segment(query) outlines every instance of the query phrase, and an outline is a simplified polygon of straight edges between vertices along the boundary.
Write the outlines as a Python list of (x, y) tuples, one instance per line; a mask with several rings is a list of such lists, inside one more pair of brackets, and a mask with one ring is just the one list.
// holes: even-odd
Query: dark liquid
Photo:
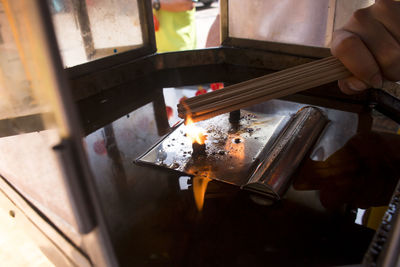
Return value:
[[(400, 151), (400, 139), (399, 135), (366, 133), (349, 138), (348, 142), (324, 161), (316, 162), (307, 159), (297, 173), (294, 183), (283, 200), (271, 206), (265, 206), (260, 198), (253, 196), (237, 187), (214, 181), (209, 182), (204, 198), (203, 210), (199, 213), (193, 194), (192, 178), (183, 179), (180, 174), (168, 172), (163, 170), (135, 165), (132, 161), (152, 146), (160, 138), (151, 105), (146, 105), (90, 135), (86, 139), (89, 157), (95, 177), (112, 241), (119, 261), (124, 266), (151, 266), (155, 265), (174, 266), (310, 266), (339, 265), (360, 263), (374, 233), (371, 229), (355, 223), (355, 210), (360, 207), (365, 208), (376, 205), (384, 205), (388, 203), (398, 178), (395, 168), (399, 162), (393, 155)], [(105, 153), (97, 153), (98, 149), (94, 144), (104, 138)]]

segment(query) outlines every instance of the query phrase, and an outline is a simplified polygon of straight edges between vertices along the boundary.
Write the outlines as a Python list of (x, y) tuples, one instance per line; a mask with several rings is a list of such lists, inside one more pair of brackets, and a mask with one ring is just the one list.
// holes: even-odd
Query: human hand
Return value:
[(367, 8), (358, 10), (353, 15), (343, 28), (334, 32), (331, 48), (331, 52), (335, 56), (352, 72), (354, 76), (339, 81), (339, 86), (344, 93), (349, 94), (354, 94), (364, 90), (372, 86), (378, 88), (382, 86), (383, 78), (393, 81), (400, 81), (400, 1), (390, 0), (376, 0), (375, 4)]

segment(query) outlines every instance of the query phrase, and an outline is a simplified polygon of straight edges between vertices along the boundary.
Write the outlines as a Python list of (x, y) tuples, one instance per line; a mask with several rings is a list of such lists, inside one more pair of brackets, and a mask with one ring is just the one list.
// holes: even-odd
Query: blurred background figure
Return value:
[(194, 1), (190, 0), (152, 0), (154, 21), (156, 36), (157, 50), (159, 53), (163, 52), (185, 50), (196, 49), (197, 45), (196, 34), (195, 9)]

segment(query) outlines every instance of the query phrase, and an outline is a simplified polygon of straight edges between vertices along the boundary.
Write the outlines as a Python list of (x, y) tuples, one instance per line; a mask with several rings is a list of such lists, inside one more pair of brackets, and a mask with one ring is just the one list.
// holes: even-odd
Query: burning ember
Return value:
[(197, 156), (202, 155), (206, 155), (206, 148), (205, 141), (207, 137), (208, 136), (203, 134), (204, 130), (202, 128), (195, 126), (191, 118), (189, 116), (186, 120), (186, 126), (187, 130), (186, 135), (191, 139), (193, 152), (192, 156), (196, 157)]

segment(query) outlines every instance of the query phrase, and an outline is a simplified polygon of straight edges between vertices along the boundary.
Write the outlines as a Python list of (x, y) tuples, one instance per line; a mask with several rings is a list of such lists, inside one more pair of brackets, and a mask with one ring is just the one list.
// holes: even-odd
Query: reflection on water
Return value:
[(206, 194), (207, 186), (211, 179), (207, 177), (198, 176), (194, 176), (196, 177), (193, 177), (193, 192), (196, 205), (197, 209), (201, 212), (203, 210), (205, 194)]
[(375, 206), (382, 206), (388, 203), (399, 178), (398, 169), (400, 158), (398, 151), (400, 151), (400, 136), (392, 134), (384, 133), (367, 132), (358, 134), (352, 138), (339, 150), (323, 162), (319, 162), (310, 160), (306, 160), (302, 166), (294, 183), (294, 187), (298, 190), (319, 190), (321, 203), (327, 208), (335, 209), (340, 207), (344, 204), (349, 203), (357, 207), (364, 208)]
[(189, 188), (189, 182), (191, 178), (192, 177), (186, 176), (183, 176), (179, 177), (179, 186), (180, 190), (188, 190)]
[[(205, 176), (181, 179), (182, 173), (135, 165), (132, 161), (156, 143), (160, 136), (154, 119), (156, 115), (152, 105), (147, 105), (112, 123), (115, 138), (107, 138), (104, 128), (86, 137), (89, 158), (96, 181), (113, 244), (121, 264), (125, 266), (152, 266), (157, 265), (178, 266), (310, 266), (356, 264), (360, 262), (374, 232), (363, 225), (355, 225), (355, 208), (386, 204), (397, 179), (396, 173), (400, 155), (400, 136), (375, 134), (353, 136), (354, 123), (353, 118), (358, 116), (349, 113), (351, 120), (333, 118), (334, 111), (328, 113), (332, 122), (321, 141), (329, 142), (330, 131), (347, 133), (346, 140), (352, 139), (344, 146), (335, 148), (325, 161), (306, 160), (297, 174), (294, 186), (282, 201), (272, 206), (261, 206), (254, 202), (247, 193), (234, 186), (210, 180)], [(233, 135), (221, 149), (228, 150), (232, 157), (240, 159), (242, 152), (248, 148)], [(109, 155), (112, 149), (118, 150), (118, 155)], [(279, 100), (273, 103), (278, 108)], [(349, 127), (344, 121), (351, 123)]]

